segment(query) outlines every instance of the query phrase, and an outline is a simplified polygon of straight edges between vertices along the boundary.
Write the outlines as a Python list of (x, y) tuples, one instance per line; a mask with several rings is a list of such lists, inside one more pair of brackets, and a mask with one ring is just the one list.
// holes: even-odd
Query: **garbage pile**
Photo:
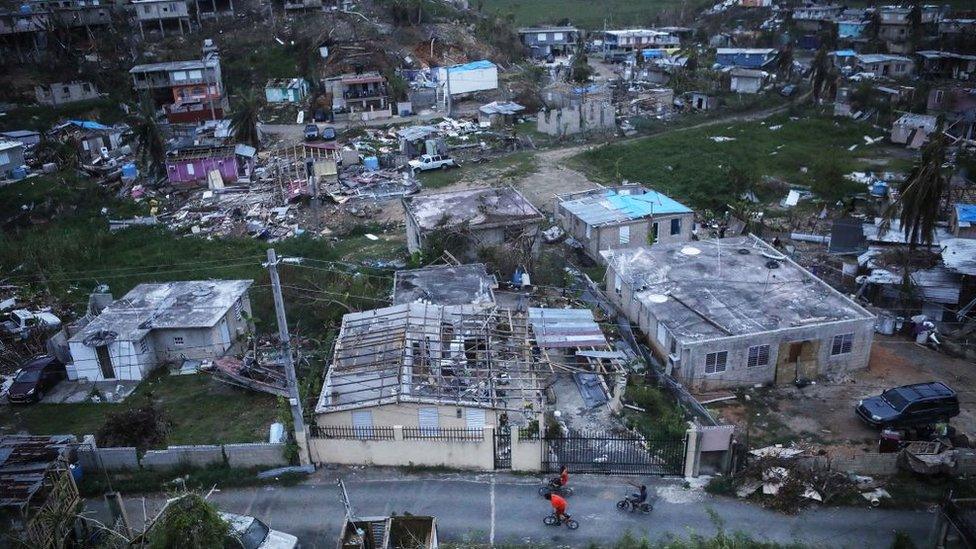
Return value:
[(878, 506), (881, 500), (890, 496), (879, 483), (870, 477), (832, 470), (825, 459), (804, 448), (776, 445), (749, 451), (750, 459), (748, 465), (733, 478), (734, 493), (741, 498), (755, 498), (765, 507), (792, 515), (814, 502), (827, 503), (859, 494), (872, 506)]

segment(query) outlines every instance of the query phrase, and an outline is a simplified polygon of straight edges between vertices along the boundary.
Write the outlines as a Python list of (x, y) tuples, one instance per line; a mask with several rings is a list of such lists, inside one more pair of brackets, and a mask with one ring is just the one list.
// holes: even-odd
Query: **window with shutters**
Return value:
[(368, 410), (352, 411), (352, 423), (356, 438), (368, 439), (373, 437), (373, 422), (372, 411)]
[(677, 235), (681, 233), (681, 218), (676, 218), (671, 220), (671, 226), (670, 235)]
[(650, 243), (655, 243), (658, 241), (659, 229), (659, 224), (655, 222), (652, 226), (651, 234), (649, 236)]
[(186, 164), (186, 168), (187, 174), (191, 176), (195, 175), (195, 171), (194, 166), (191, 162), (191, 164)]
[(235, 305), (235, 315), (238, 320), (241, 320), (243, 317), (243, 312), (244, 308), (243, 299), (238, 299)]
[(848, 333), (834, 336), (832, 341), (831, 354), (833, 356), (850, 353), (852, 350), (854, 333)]
[(622, 245), (629, 244), (630, 240), (630, 226), (620, 226), (619, 229), (619, 243)]
[(139, 344), (140, 346), (140, 354), (144, 354), (148, 353), (149, 349), (147, 338), (143, 337), (145, 338), (141, 339)]
[(467, 429), (471, 431), (479, 431), (484, 429), (486, 422), (486, 414), (484, 409), (476, 408), (467, 408), (465, 412), (465, 424)]
[(759, 345), (750, 347), (747, 362), (747, 367), (767, 366), (769, 363), (769, 355), (770, 345)]
[(705, 374), (713, 374), (726, 371), (728, 352), (726, 351), (721, 351), (717, 352), (709, 353), (706, 355), (705, 368)]

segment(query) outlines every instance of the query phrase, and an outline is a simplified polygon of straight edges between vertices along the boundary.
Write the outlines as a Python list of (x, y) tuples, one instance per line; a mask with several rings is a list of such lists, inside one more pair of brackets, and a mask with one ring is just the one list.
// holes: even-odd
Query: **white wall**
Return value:
[[(140, 342), (120, 341), (114, 342), (107, 347), (115, 375), (114, 379), (127, 380), (140, 380), (155, 367), (156, 362), (153, 350), (152, 339), (147, 342), (147, 352), (142, 354)], [(102, 381), (106, 379), (102, 374), (94, 347), (89, 347), (80, 342), (69, 342), (69, 347), (78, 378), (82, 378), (94, 381)]]
[[(498, 89), (498, 74), (497, 67), (493, 66), (492, 67), (483, 69), (463, 70), (454, 70), (450, 71), (450, 95), (456, 95), (481, 91)], [(446, 82), (448, 72), (446, 68), (440, 68), (438, 77), (440, 82), (445, 82), (443, 93), (448, 93)]]

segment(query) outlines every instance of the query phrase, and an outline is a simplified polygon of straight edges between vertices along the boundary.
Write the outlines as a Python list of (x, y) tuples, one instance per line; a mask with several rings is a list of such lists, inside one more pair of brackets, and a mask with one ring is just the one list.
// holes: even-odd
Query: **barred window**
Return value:
[(853, 333), (843, 334), (834, 336), (832, 342), (831, 355), (833, 356), (850, 353), (852, 351), (853, 341)]
[(720, 351), (720, 352), (707, 353), (705, 364), (705, 374), (711, 374), (723, 372), (726, 370), (728, 351)]
[(747, 367), (765, 366), (769, 364), (769, 355), (770, 345), (759, 345), (750, 347), (747, 362)]

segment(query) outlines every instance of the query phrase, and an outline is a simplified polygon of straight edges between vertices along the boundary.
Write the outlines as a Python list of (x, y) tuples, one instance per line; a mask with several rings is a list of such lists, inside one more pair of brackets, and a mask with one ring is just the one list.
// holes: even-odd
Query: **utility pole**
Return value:
[(280, 341), (280, 351), (283, 357), (289, 396), (289, 404), (292, 412), (296, 442), (306, 450), (300, 453), (300, 458), (303, 465), (311, 464), (311, 459), (308, 450), (308, 440), (303, 415), (303, 408), (301, 404), (291, 346), (277, 266), (281, 261), (277, 257), (274, 249), (270, 247), (267, 251), (267, 261), (265, 265), (268, 269), (271, 281)]

